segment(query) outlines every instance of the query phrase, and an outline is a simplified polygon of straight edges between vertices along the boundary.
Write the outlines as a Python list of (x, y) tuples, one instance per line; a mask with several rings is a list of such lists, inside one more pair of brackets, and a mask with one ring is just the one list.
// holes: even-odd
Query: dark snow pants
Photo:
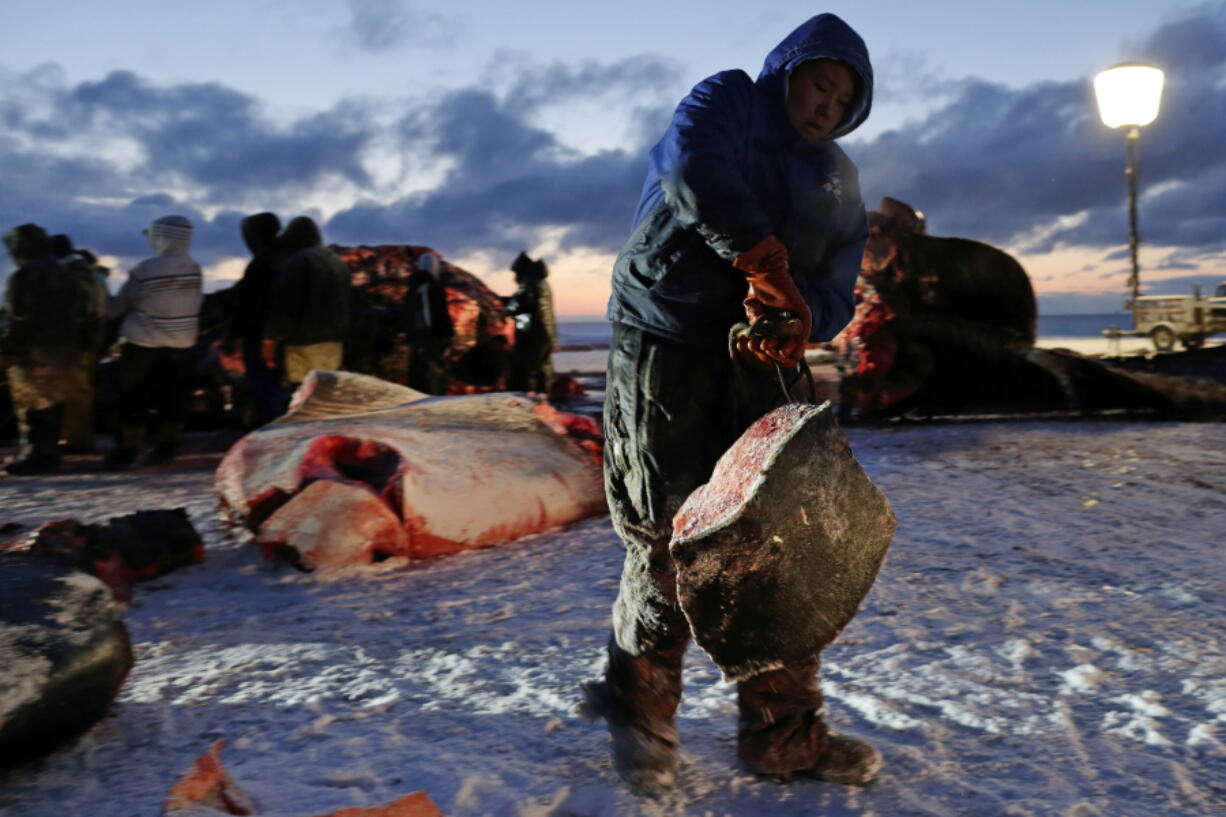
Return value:
[(117, 419), (121, 437), (134, 438), (142, 434), (152, 412), (157, 414), (153, 437), (156, 443), (176, 444), (181, 433), (191, 395), (193, 371), (190, 350), (181, 348), (145, 347), (126, 342), (121, 348), (117, 408)]
[(511, 370), (508, 382), (509, 390), (532, 391), (548, 395), (553, 377), (552, 361), (553, 339), (547, 335), (517, 332), (511, 356)]
[[(681, 660), (691, 633), (677, 602), (675, 569), (668, 548), (674, 515), (691, 492), (708, 480), (718, 459), (753, 422), (783, 400), (775, 375), (731, 360), (725, 348), (701, 348), (682, 345), (624, 325), (614, 324), (610, 350), (604, 412), (606, 491), (613, 523), (627, 550), (615, 606), (606, 683), (625, 711), (621, 715), (648, 733), (669, 733), (681, 690)], [(822, 700), (817, 681), (818, 658), (809, 661), (761, 674), (738, 684), (739, 721), (738, 740), (741, 759), (756, 772), (782, 774), (814, 765), (825, 733), (821, 717)]]
[[(243, 338), (241, 344), (245, 372), (251, 403), (255, 413), (256, 424), (261, 426), (284, 414), (288, 405), (288, 397), (282, 384), (283, 368), (279, 359), (276, 367), (270, 369), (264, 362), (262, 350), (262, 338)], [(283, 352), (278, 348), (278, 359)]]
[(407, 385), (411, 388), (432, 395), (446, 394), (449, 381), (447, 365), (447, 353), (451, 342), (449, 338), (422, 338), (408, 340), (408, 366)]
[(7, 367), (11, 401), (17, 420), (20, 445), (19, 459), (34, 457), (58, 461), (63, 410), (73, 352), (66, 350), (36, 348), (21, 356), (17, 362)]

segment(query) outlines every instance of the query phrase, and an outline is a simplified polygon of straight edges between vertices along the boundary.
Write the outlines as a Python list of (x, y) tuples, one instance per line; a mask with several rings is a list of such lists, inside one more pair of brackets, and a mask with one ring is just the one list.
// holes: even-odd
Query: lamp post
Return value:
[(1163, 72), (1155, 67), (1138, 63), (1121, 63), (1095, 75), (1094, 85), (1100, 116), (1105, 125), (1112, 128), (1126, 127), (1126, 176), (1128, 184), (1129, 244), (1131, 262), (1129, 285), (1131, 296), (1130, 305), (1135, 331), (1139, 282), (1137, 211), (1137, 166), (1139, 150), (1140, 128), (1154, 121), (1158, 113), (1164, 78)]

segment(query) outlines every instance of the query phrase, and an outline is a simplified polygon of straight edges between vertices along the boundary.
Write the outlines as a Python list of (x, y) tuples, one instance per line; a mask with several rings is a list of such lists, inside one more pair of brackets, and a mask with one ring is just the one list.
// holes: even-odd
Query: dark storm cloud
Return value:
[(347, 105), (297, 120), (284, 127), (275, 126), (262, 117), (260, 105), (254, 98), (215, 83), (157, 86), (128, 71), (115, 71), (99, 82), (83, 82), (61, 98), (58, 111), (69, 133), (112, 126), (134, 138), (146, 154), (146, 167), (149, 174), (170, 173), (206, 188), (214, 201), (223, 201), (271, 186), (305, 190), (332, 177), (363, 185), (371, 182), (359, 159), (371, 135), (369, 121), (360, 109)]
[[(119, 175), (130, 185), (147, 188), (150, 184), (183, 185), (205, 189), (210, 204), (237, 200), (250, 193), (271, 189), (288, 192), (309, 190), (321, 183), (339, 180), (362, 186), (371, 182), (359, 158), (373, 135), (369, 113), (349, 103), (278, 126), (265, 118), (258, 100), (215, 83), (159, 86), (129, 71), (116, 71), (97, 81), (88, 81), (72, 86), (43, 84), (42, 98), (9, 100), (0, 111), (11, 138), (0, 144), (0, 160), (54, 162), (47, 156), (60, 156), (71, 150), (77, 164), (94, 164), (93, 172), (81, 175), (99, 185), (110, 181), (106, 166), (119, 173), (116, 159), (82, 158), (96, 155), (98, 148), (126, 141), (133, 155)], [(10, 85), (22, 83), (26, 78), (18, 77)]]
[[(1067, 82), (1046, 82), (1015, 90), (971, 79), (943, 106), (919, 121), (848, 148), (862, 169), (862, 181), (870, 207), (881, 195), (895, 196), (925, 211), (935, 234), (970, 236), (997, 243), (1015, 242), (1062, 216), (1085, 213), (1084, 222), (1047, 232), (1028, 246), (1033, 251), (1051, 250), (1058, 243), (1098, 246), (1117, 245), (1126, 239), (1124, 133), (1104, 128), (1096, 113), (1090, 79)], [(1159, 121), (1143, 129), (1141, 167), (1142, 194), (1141, 231), (1144, 240), (1156, 244), (1200, 247), (1206, 252), (1226, 247), (1226, 116), (1222, 115), (1223, 84), (1226, 80), (1226, 2), (1199, 7), (1165, 24), (1128, 52), (1133, 58), (1151, 62), (1166, 70), (1166, 84)]]
[(536, 243), (543, 228), (563, 227), (561, 246), (616, 250), (624, 240), (646, 170), (646, 147), (662, 132), (670, 107), (646, 106), (630, 109), (628, 128), (636, 137), (633, 147), (581, 155), (563, 145), (556, 135), (534, 123), (540, 106), (565, 104), (567, 99), (626, 95), (651, 96), (677, 80), (675, 68), (663, 61), (638, 58), (609, 65), (586, 64), (573, 68), (526, 69), (502, 95), (489, 90), (467, 89), (452, 92), (409, 115), (399, 125), (404, 141), (450, 167), (438, 188), (387, 204), (364, 203), (337, 214), (327, 225), (329, 237), (341, 243), (422, 240), (454, 252), (484, 249), (513, 252)]
[(348, 30), (362, 47), (374, 51), (388, 50), (402, 44), (411, 32), (409, 14), (402, 0), (348, 0), (350, 15)]
[(1171, 259), (1167, 260), (1152, 267), (1157, 270), (1169, 270), (1173, 269), (1190, 270), (1200, 269), (1196, 264), (1188, 262)]
[[(21, 192), (11, 196), (0, 197), (0, 223), (6, 228), (19, 223), (35, 222), (51, 233), (64, 233), (70, 236), (76, 246), (91, 249), (100, 254), (120, 256), (123, 267), (152, 254), (147, 237), (141, 233), (155, 218), (170, 214), (185, 215), (193, 224), (192, 257), (206, 265), (245, 253), (239, 233), (239, 224), (246, 213), (233, 210), (221, 210), (210, 218), (191, 205), (164, 194), (146, 196), (124, 202), (66, 202), (62, 199), (37, 193)], [(6, 258), (0, 265), (0, 278), (7, 276), (8, 266)]]
[(514, 56), (496, 58), (493, 64), (500, 71), (505, 71), (509, 60), (514, 71), (514, 81), (504, 97), (504, 106), (510, 110), (529, 111), (570, 99), (632, 98), (642, 94), (657, 95), (661, 90), (674, 86), (680, 73), (679, 65), (653, 55), (638, 55), (608, 64), (589, 60), (575, 66), (556, 62), (546, 65), (526, 63), (517, 66)]
[(366, 52), (388, 52), (409, 44), (415, 49), (426, 48), (434, 49), (433, 42), (453, 41), (457, 33), (457, 26), (453, 21), (440, 15), (416, 12), (405, 0), (348, 0), (350, 18), (342, 33)]
[(361, 204), (337, 214), (327, 225), (329, 237), (339, 242), (424, 241), (453, 252), (482, 249), (514, 251), (536, 242), (540, 228), (554, 226), (567, 227), (566, 244), (612, 249), (625, 237), (629, 218), (646, 168), (640, 150), (605, 151), (583, 157), (563, 147), (554, 135), (529, 123), (518, 109), (512, 109), (489, 92), (468, 90), (449, 94), (431, 109), (418, 112), (403, 123), (405, 137), (425, 147), (434, 158), (448, 161), (451, 167), (437, 189), (407, 197), (388, 205)]
[[(142, 196), (172, 190), (192, 190), (197, 208), (176, 207), (199, 225), (195, 249), (199, 258), (244, 254), (231, 220), (218, 217), (220, 228), (213, 231), (197, 207), (247, 209), (288, 206), (304, 195), (341, 184), (373, 191), (374, 186), (362, 163), (377, 140), (398, 143), (415, 161), (451, 167), (439, 188), (390, 202), (370, 200), (337, 215), (326, 227), (326, 238), (341, 242), (423, 241), (457, 252), (482, 249), (514, 250), (537, 242), (542, 227), (563, 227), (565, 245), (613, 249), (624, 237), (644, 172), (646, 140), (659, 137), (669, 109), (652, 105), (662, 87), (676, 82), (676, 67), (664, 60), (641, 57), (616, 63), (537, 66), (524, 58), (501, 62), (502, 92), (473, 88), (449, 92), (417, 106), (390, 130), (373, 120), (368, 109), (342, 103), (331, 110), (282, 125), (271, 125), (255, 98), (215, 83), (159, 85), (126, 70), (70, 87), (53, 66), (41, 69), (35, 84), (29, 74), (11, 83), (26, 90), (21, 96), (0, 95), (0, 115), (13, 137), (0, 136), (0, 169), (15, 167), (22, 194), (0, 203), (0, 217), (23, 222), (26, 213), (76, 231), (79, 243), (111, 253), (144, 253), (144, 245), (130, 236), (133, 221), (143, 227), (150, 204)], [(542, 109), (576, 99), (614, 101), (627, 113), (622, 126), (637, 139), (632, 148), (582, 155), (564, 146), (554, 133), (537, 124)], [(109, 154), (81, 147), (92, 140), (115, 148)]]
[[(209, 228), (210, 223), (197, 209), (178, 202), (167, 193), (145, 194), (141, 184), (112, 163), (98, 158), (62, 157), (23, 147), (14, 139), (0, 136), (0, 176), (5, 182), (4, 194), (0, 196), (0, 224), (3, 230), (18, 223), (35, 222), (53, 233), (68, 233), (78, 246), (90, 248), (102, 253), (134, 258), (150, 253), (147, 239), (139, 232), (155, 218), (170, 213), (188, 215), (199, 228), (196, 238), (199, 259), (206, 262), (230, 255), (240, 248), (235, 239), (221, 236)], [(0, 266), (0, 276), (8, 274), (6, 258)], [(214, 221), (225, 229), (226, 219), (220, 214)]]
[[(346, 104), (281, 125), (269, 122), (256, 99), (215, 83), (157, 85), (129, 71), (114, 71), (100, 80), (67, 85), (57, 67), (47, 65), (21, 76), (0, 76), (0, 119), (6, 127), (0, 138), (0, 176), (5, 180), (5, 195), (0, 196), (0, 225), (36, 221), (58, 232), (68, 232), (79, 245), (127, 257), (145, 255), (149, 248), (138, 232), (153, 218), (173, 211), (189, 216), (197, 226), (193, 253), (203, 262), (244, 253), (237, 231), (239, 209), (263, 209), (266, 202), (286, 202), (325, 185), (371, 186), (361, 157), (378, 130), (365, 110)], [(194, 205), (176, 203), (166, 190), (191, 190)], [(200, 207), (224, 212), (205, 219)]]

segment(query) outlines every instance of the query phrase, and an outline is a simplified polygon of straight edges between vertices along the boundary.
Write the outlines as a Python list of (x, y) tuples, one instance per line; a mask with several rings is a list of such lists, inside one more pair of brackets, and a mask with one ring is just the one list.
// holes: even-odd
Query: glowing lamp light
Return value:
[(1096, 74), (1094, 85), (1100, 116), (1105, 125), (1112, 128), (1124, 126), (1141, 127), (1149, 124), (1157, 118), (1164, 81), (1164, 73), (1155, 67), (1138, 63), (1122, 63)]
[(1126, 304), (1132, 309), (1134, 331), (1136, 330), (1139, 290), (1139, 268), (1138, 250), (1140, 242), (1137, 225), (1137, 174), (1140, 128), (1153, 122), (1157, 118), (1164, 81), (1164, 73), (1156, 67), (1132, 62), (1119, 64), (1099, 73), (1093, 81), (1101, 119), (1106, 126), (1113, 128), (1126, 127), (1126, 164), (1125, 171), (1128, 185), (1129, 243), (1131, 270), (1128, 283), (1132, 299)]

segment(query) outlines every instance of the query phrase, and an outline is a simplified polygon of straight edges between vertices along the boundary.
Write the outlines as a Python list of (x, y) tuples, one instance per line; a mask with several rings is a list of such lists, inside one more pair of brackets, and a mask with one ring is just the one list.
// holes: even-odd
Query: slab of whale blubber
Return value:
[(708, 483), (694, 491), (676, 515), (670, 548), (677, 568), (679, 600), (695, 639), (721, 669), (726, 680), (738, 680), (809, 658), (832, 641), (853, 617), (875, 579), (897, 524), (887, 499), (859, 466), (827, 403), (819, 407), (795, 404), (778, 408), (754, 423), (718, 462)]

